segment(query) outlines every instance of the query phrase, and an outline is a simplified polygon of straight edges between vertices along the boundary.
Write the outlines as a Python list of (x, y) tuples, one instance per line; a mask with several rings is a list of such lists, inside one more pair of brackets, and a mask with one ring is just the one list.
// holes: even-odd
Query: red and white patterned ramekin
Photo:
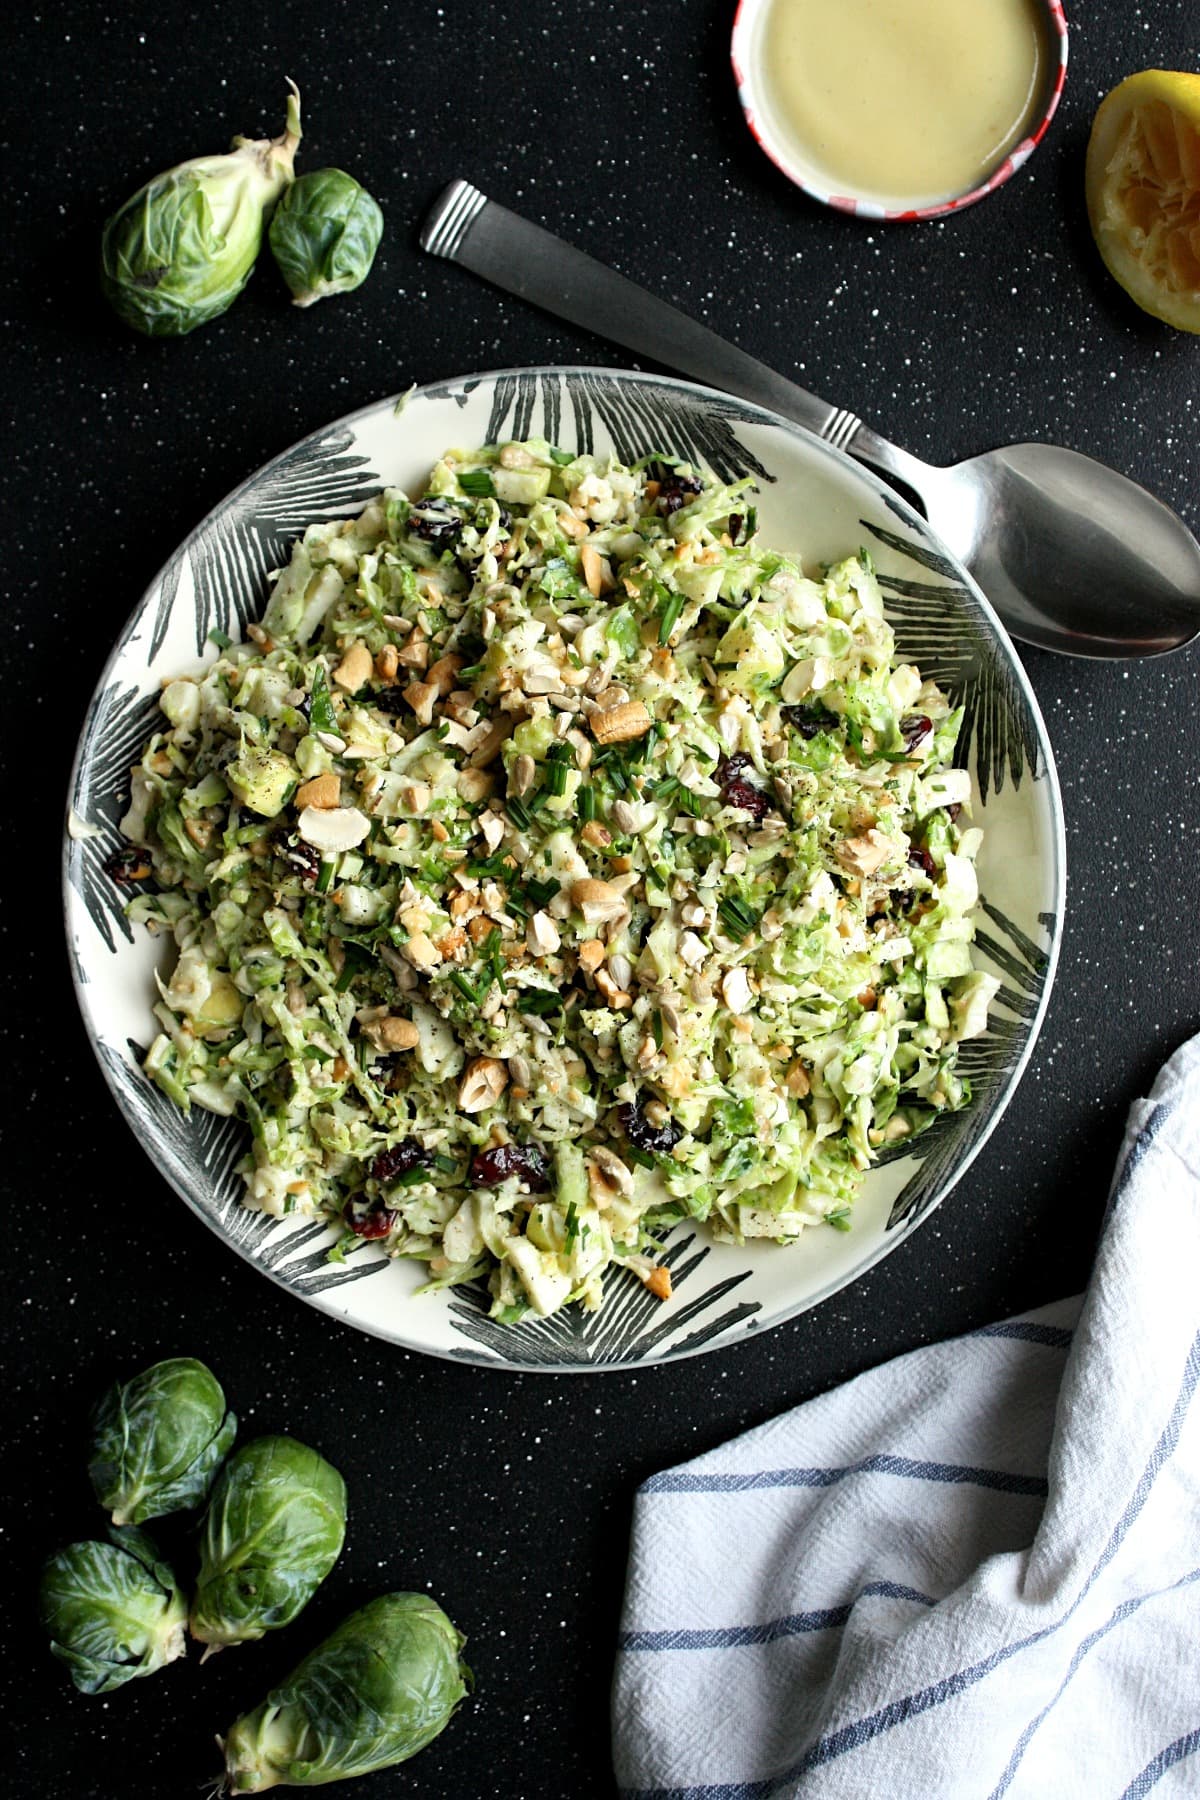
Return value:
[(1026, 135), (981, 182), (959, 195), (928, 205), (890, 208), (876, 201), (832, 192), (822, 185), (816, 168), (807, 168), (772, 128), (758, 102), (762, 66), (755, 52), (754, 38), (770, 0), (740, 0), (732, 33), (731, 60), (740, 103), (750, 129), (762, 149), (785, 175), (814, 199), (841, 211), (874, 220), (906, 222), (936, 218), (961, 211), (997, 189), (1026, 162), (1044, 136), (1056, 110), (1065, 79), (1068, 56), (1068, 31), (1061, 0), (1041, 0), (1057, 46), (1058, 60), (1045, 97)]

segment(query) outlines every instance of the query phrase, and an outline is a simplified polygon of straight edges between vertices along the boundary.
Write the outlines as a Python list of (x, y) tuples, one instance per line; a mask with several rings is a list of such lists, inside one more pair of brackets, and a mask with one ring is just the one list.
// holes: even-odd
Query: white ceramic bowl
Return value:
[[(958, 1181), (1000, 1118), (1033, 1046), (1055, 967), (1065, 893), (1061, 799), (1043, 722), (1011, 643), (976, 587), (915, 514), (871, 474), (805, 431), (753, 406), (679, 381), (597, 370), (541, 368), (470, 376), (416, 390), (399, 409), (390, 398), (336, 423), (275, 459), (224, 500), (183, 544), (136, 607), (100, 679), (84, 728), (71, 788), (71, 810), (94, 834), (68, 837), (64, 862), (67, 928), (83, 1019), (117, 1102), (155, 1164), (194, 1210), (248, 1260), (309, 1303), (407, 1348), (492, 1366), (545, 1370), (623, 1368), (731, 1345), (830, 1296), (895, 1248)], [(987, 1036), (964, 1044), (959, 1063), (975, 1084), (975, 1100), (869, 1174), (849, 1234), (815, 1228), (793, 1247), (712, 1245), (701, 1227), (678, 1227), (667, 1252), (675, 1293), (662, 1304), (628, 1274), (611, 1280), (605, 1308), (502, 1327), (488, 1319), (481, 1294), (465, 1289), (416, 1297), (420, 1271), (365, 1245), (342, 1266), (326, 1260), (335, 1233), (311, 1221), (272, 1220), (243, 1208), (235, 1166), (245, 1147), (244, 1126), (197, 1111), (187, 1120), (140, 1073), (137, 1048), (152, 1035), (153, 970), (161, 948), (123, 919), (123, 894), (104, 870), (117, 848), (130, 767), (155, 724), (160, 678), (212, 658), (211, 629), (236, 635), (263, 610), (269, 571), (287, 560), (290, 540), (314, 519), (352, 515), (385, 484), (415, 492), (442, 450), (540, 433), (568, 450), (612, 451), (625, 462), (654, 449), (709, 465), (723, 478), (757, 476), (762, 539), (817, 564), (868, 545), (876, 561), (901, 652), (967, 708), (960, 749), (976, 778), (985, 843), (978, 868), (984, 897), (978, 959), (1004, 981)]]

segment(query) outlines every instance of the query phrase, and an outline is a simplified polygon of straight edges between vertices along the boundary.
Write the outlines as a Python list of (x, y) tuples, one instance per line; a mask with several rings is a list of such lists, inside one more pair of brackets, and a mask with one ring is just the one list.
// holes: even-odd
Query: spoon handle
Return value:
[(423, 224), (419, 240), (425, 251), (454, 261), (505, 290), (662, 365), (724, 391), (733, 393), (797, 422), (835, 446), (897, 472), (888, 456), (893, 447), (866, 430), (856, 415), (829, 405), (722, 339), (718, 335), (608, 267), (491, 200), (465, 180), (455, 180), (441, 194)]

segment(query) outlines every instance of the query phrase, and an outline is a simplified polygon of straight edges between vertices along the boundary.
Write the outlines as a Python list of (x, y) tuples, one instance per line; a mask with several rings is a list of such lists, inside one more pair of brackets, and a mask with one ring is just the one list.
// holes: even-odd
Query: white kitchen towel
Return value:
[[(613, 1702), (615, 1773), (626, 1800), (1000, 1800), (1105, 1800), (1122, 1796), (1200, 1794), (1200, 1205), (1200, 1038), (1167, 1063), (1148, 1100), (1133, 1105), (1088, 1294), (896, 1359), (694, 1461), (650, 1479), (638, 1492)], [(1064, 1184), (1061, 1230), (1074, 1230), (1078, 1196)]]

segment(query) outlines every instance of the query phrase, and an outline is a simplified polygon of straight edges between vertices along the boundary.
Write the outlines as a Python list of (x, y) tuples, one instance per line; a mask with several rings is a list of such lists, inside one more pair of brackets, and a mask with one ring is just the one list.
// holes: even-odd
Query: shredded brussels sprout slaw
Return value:
[(487, 1279), (498, 1319), (601, 1304), (605, 1271), (623, 1265), (665, 1298), (671, 1278), (658, 1259), (662, 1229), (685, 1217), (705, 1221), (718, 1239), (791, 1241), (812, 1224), (845, 1228), (872, 1158), (970, 1097), (955, 1067), (958, 1042), (983, 1030), (996, 980), (971, 965), (979, 830), (969, 827), (970, 777), (951, 763), (960, 714), (912, 665), (898, 664), (869, 557), (863, 550), (814, 577), (757, 541), (749, 481), (731, 485), (658, 455), (628, 467), (532, 441), (446, 453), (417, 501), (389, 489), (356, 519), (311, 525), (275, 581), (263, 622), (200, 674), (169, 681), (160, 698), (166, 721), (136, 767), (124, 835), (148, 852), (156, 888), (131, 902), (130, 917), (173, 934), (179, 955), (161, 994), (146, 1070), (173, 1101), (247, 1119), (246, 1204), (272, 1214), (322, 1215), (340, 1226), (338, 1257), (364, 1239), (428, 1265), (431, 1286)]

